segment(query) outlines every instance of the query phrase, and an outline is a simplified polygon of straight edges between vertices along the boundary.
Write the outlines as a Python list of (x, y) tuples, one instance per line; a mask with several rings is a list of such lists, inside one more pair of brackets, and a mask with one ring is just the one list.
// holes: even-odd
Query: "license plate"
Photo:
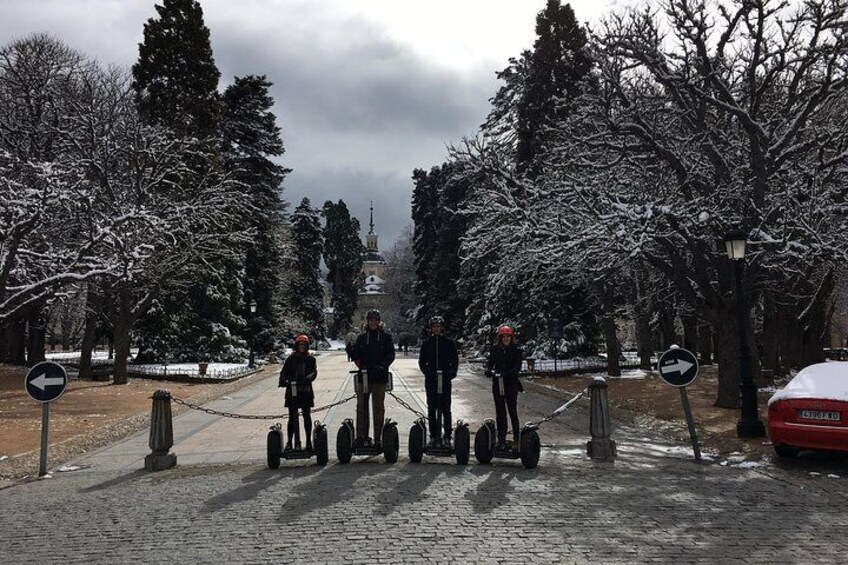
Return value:
[(808, 410), (799, 410), (798, 415), (799, 419), (804, 419), (824, 421), (839, 422), (840, 420), (840, 412), (839, 412)]

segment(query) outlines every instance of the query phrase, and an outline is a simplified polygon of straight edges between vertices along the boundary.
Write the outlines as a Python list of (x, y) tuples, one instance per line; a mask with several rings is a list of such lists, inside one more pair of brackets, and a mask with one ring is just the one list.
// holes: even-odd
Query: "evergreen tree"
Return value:
[(285, 227), (285, 203), (281, 196), (280, 186), (289, 170), (271, 161), (269, 157), (278, 157), (284, 153), (280, 129), (276, 124), (276, 117), (270, 110), (275, 102), (268, 92), (272, 84), (264, 76), (235, 77), (235, 82), (223, 94), (224, 111), (221, 127), (223, 157), (234, 178), (242, 183), (255, 209), (244, 218), (244, 227), (253, 232), (253, 240), (245, 251), (244, 311), (251, 301), (256, 302), (256, 313), (249, 317), (253, 327), (248, 329), (258, 351), (270, 351), (274, 346), (274, 336), (278, 323), (278, 315), (274, 306), (274, 294), (281, 283), (282, 253), (276, 233)]
[(151, 18), (144, 26), (144, 40), (139, 46), (139, 59), (132, 69), (136, 101), (142, 116), (148, 123), (167, 126), (177, 134), (203, 138), (216, 135), (221, 108), (217, 87), (220, 75), (213, 58), (209, 30), (204, 24), (202, 10), (197, 0), (163, 0), (162, 5), (155, 6), (159, 18)]
[(323, 244), (322, 233), (318, 211), (312, 207), (308, 198), (304, 197), (292, 216), (293, 254), (293, 274), (290, 284), (289, 296), (292, 313), (306, 324), (304, 329), (315, 339), (323, 339), (326, 333), (323, 315), (323, 289), (320, 283), (320, 273), (319, 268)]
[(537, 37), (532, 53), (525, 53), (525, 57), (529, 62), (525, 82), (517, 106), (517, 166), (531, 177), (538, 174), (539, 164), (535, 160), (544, 151), (549, 139), (549, 128), (569, 112), (571, 103), (579, 93), (580, 82), (591, 70), (591, 61), (585, 48), (587, 41), (586, 32), (577, 22), (574, 12), (569, 4), (562, 6), (560, 0), (548, 0), (546, 8), (537, 15), (536, 24)]
[(363, 255), (365, 251), (359, 235), (360, 225), (357, 219), (350, 216), (348, 208), (342, 199), (335, 204), (330, 201), (324, 202), (323, 213), (325, 219), (324, 238), (324, 260), (329, 270), (327, 279), (332, 289), (331, 303), (333, 314), (329, 330), (330, 337), (341, 337), (351, 328), (353, 316), (357, 303)]

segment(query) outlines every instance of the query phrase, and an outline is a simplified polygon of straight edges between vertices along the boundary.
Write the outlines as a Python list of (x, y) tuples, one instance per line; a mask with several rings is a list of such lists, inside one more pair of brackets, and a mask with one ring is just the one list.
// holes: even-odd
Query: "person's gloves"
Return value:
[(484, 372), (485, 377), (490, 379), (494, 378), (494, 371), (490, 369), (486, 369)]

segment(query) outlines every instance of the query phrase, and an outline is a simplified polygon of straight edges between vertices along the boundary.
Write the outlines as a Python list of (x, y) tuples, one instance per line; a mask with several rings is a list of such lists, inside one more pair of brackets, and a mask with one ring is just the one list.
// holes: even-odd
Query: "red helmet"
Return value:
[(296, 345), (302, 343), (304, 343), (308, 345), (310, 342), (308, 336), (301, 334), (302, 335), (298, 335), (295, 339), (295, 343)]
[(514, 332), (512, 328), (509, 326), (504, 325), (504, 326), (499, 327), (498, 331), (497, 332), (498, 337), (506, 335), (510, 336), (514, 336)]

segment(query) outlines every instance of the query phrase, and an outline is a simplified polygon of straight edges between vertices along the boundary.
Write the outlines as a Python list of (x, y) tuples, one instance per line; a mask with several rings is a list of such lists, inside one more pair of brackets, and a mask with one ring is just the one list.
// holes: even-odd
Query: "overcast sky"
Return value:
[[(275, 111), (287, 150), (282, 162), (294, 170), (284, 182), (284, 196), (295, 206), (306, 195), (319, 207), (326, 199), (343, 199), (367, 231), (369, 201), (374, 199), (376, 228), (382, 249), (387, 249), (405, 226), (410, 225), (411, 171), (417, 167), (429, 169), (445, 160), (447, 144), (459, 141), (463, 135), (473, 134), (488, 112), (488, 100), (498, 88), (494, 73), (506, 66), (508, 58), (533, 45), (535, 15), (546, 4), (545, 0), (431, 0), (424, 2), (385, 0), (201, 0), (206, 24), (210, 29), (214, 56), (222, 75), (222, 90), (236, 76), (265, 73), (274, 84)], [(136, 61), (144, 22), (155, 15), (154, 0), (0, 0), (0, 44), (32, 32), (47, 31), (63, 39), (70, 45), (103, 62), (130, 66)], [(572, 0), (579, 21), (594, 21), (614, 6), (630, 0)]]

